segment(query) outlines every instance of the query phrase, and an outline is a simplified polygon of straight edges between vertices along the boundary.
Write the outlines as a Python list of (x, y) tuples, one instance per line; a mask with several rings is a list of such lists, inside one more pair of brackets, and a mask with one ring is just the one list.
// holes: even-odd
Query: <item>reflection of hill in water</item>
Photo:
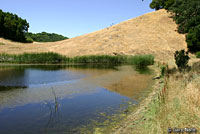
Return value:
[[(89, 82), (96, 84), (109, 90), (112, 91), (116, 92), (124, 96), (130, 97), (136, 99), (139, 97), (140, 93), (141, 93), (150, 86), (153, 81), (152, 80), (152, 76), (150, 72), (149, 71), (151, 70), (148, 70), (148, 73), (142, 74), (140, 74), (140, 72), (135, 71), (133, 67), (131, 66), (119, 66), (117, 69), (119, 70), (114, 72), (109, 72), (104, 75), (97, 76), (93, 78), (94, 79), (89, 78)], [(87, 78), (86, 79), (87, 81)]]
[(143, 93), (145, 89), (146, 89), (151, 85), (152, 81), (152, 76), (148, 75), (149, 76), (145, 75), (137, 75), (137, 74), (132, 76), (130, 75), (128, 76), (123, 78), (122, 80), (117, 83), (107, 86), (107, 89), (118, 93), (124, 96), (127, 96), (133, 98), (137, 100), (140, 95), (140, 93)]
[[(133, 70), (133, 67), (129, 66), (119, 66), (116, 70), (110, 69), (94, 69), (96, 68), (88, 69), (74, 69), (74, 68), (59, 70), (63, 72), (71, 71), (72, 74), (78, 74), (78, 75), (82, 74), (86, 75), (86, 77), (74, 80), (73, 82), (67, 83), (47, 85), (38, 86), (30, 88), (25, 89), (21, 88), (10, 90), (0, 91), (0, 99), (1, 97), (0, 105), (0, 109), (4, 107), (13, 107), (30, 103), (36, 103), (41, 102), (47, 100), (53, 100), (52, 91), (53, 88), (56, 93), (57, 97), (64, 98), (69, 97), (73, 97), (79, 95), (90, 94), (94, 94), (100, 92), (102, 88), (106, 88), (111, 91), (117, 92), (121, 95), (131, 97), (135, 99), (143, 93), (145, 89), (150, 85), (151, 81), (151, 75), (143, 75)], [(15, 78), (20, 78), (20, 74), (25, 75), (23, 72), (19, 71)], [(51, 78), (55, 78), (56, 76), (52, 75), (56, 72), (54, 71), (48, 71), (48, 73), (52, 74)], [(10, 75), (17, 71), (13, 69), (9, 75)], [(63, 74), (66, 75), (68, 74)]]

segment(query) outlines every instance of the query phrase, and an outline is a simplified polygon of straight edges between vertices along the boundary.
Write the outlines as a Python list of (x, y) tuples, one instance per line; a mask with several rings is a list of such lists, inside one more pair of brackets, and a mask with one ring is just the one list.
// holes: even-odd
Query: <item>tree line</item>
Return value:
[(194, 53), (200, 51), (200, 0), (152, 0), (151, 4), (150, 5), (151, 8), (156, 10), (163, 9), (163, 8), (173, 13), (172, 16), (174, 20), (178, 25), (178, 32), (184, 34), (186, 34), (186, 40), (189, 52)]
[(44, 32), (40, 33), (36, 33), (36, 34), (28, 32), (28, 33), (25, 34), (28, 42), (34, 42), (32, 41), (41, 42), (51, 42), (58, 41), (66, 39), (68, 39), (68, 37), (65, 37), (61, 35), (53, 33), (48, 33)]
[(26, 20), (27, 19), (23, 19), (19, 17), (18, 16), (18, 15), (7, 12), (3, 12), (0, 8), (0, 37), (2, 37), (6, 39), (9, 39), (14, 41), (23, 42), (28, 42), (30, 43), (34, 41), (39, 42), (50, 42), (63, 40), (68, 38), (61, 35), (60, 35), (53, 33), (48, 33), (44, 32), (35, 34), (34, 33), (30, 33), (28, 32), (29, 24)]

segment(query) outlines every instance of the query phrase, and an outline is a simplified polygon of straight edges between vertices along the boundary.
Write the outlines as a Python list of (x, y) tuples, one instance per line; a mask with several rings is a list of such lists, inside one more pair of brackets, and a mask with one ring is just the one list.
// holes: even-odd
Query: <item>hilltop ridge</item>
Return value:
[(68, 56), (94, 55), (99, 55), (106, 54), (110, 55), (119, 54), (133, 55), (140, 54), (154, 54), (157, 58), (162, 60), (171, 58), (176, 50), (185, 49), (188, 47), (185, 41), (185, 35), (177, 33), (177, 26), (166, 10), (162, 9), (162, 10), (155, 11), (120, 23), (104, 29), (87, 34), (69, 39), (61, 41), (56, 42), (40, 43), (35, 42), (31, 44), (19, 43), (13, 42), (0, 38), (0, 43), (5, 44), (0, 46), (0, 53), (17, 54), (27, 52), (45, 52), (49, 51), (54, 52)]

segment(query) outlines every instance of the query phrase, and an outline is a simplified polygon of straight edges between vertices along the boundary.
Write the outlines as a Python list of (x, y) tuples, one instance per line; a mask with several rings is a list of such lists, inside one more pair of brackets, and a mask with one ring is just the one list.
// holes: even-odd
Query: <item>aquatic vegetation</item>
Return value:
[(52, 91), (52, 93), (54, 97), (54, 103), (52, 104), (48, 102), (43, 103), (48, 106), (50, 111), (50, 114), (48, 122), (46, 126), (48, 128), (52, 123), (53, 125), (56, 121), (60, 120), (60, 117), (58, 109), (59, 110), (60, 103), (59, 105), (58, 98), (59, 97), (57, 97), (55, 92), (53, 88)]
[(154, 56), (152, 55), (147, 55), (127, 56), (123, 56), (119, 55), (115, 56), (107, 55), (91, 55), (83, 56), (69, 57), (61, 55), (56, 53), (50, 52), (46, 52), (44, 53), (26, 53), (18, 55), (10, 54), (0, 54), (0, 62), (5, 63), (15, 63), (24, 64), (22, 63), (29, 64), (64, 64), (77, 63), (86, 64), (90, 63), (111, 64), (127, 64), (136, 65), (142, 67), (155, 64), (154, 63)]
[(63, 60), (67, 61), (67, 58), (59, 54), (50, 52), (46, 52), (48, 53), (25, 53), (20, 55), (16, 55), (2, 54), (0, 56), (0, 62), (11, 63), (20, 63), (18, 64), (25, 63), (29, 64), (42, 63), (50, 63), (54, 64), (58, 63), (62, 63)]
[(150, 65), (153, 65), (154, 63), (154, 56), (152, 55), (135, 55), (137, 56), (132, 56), (128, 57), (127, 61), (128, 59), (128, 63), (133, 64), (138, 66), (143, 67)]

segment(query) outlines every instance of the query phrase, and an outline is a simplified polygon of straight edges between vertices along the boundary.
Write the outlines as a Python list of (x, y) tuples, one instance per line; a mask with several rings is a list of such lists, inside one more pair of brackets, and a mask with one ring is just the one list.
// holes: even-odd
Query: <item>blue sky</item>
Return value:
[(10, 12), (16, 14), (24, 19), (28, 21), (30, 26), (29, 31), (30, 32), (36, 33), (44, 31), (52, 33), (56, 33), (61, 34), (70, 38), (99, 30), (108, 27), (112, 23), (116, 24), (121, 22), (141, 15), (153, 11), (153, 10), (149, 8), (149, 4), (152, 0), (144, 0), (142, 3), (142, 0), (0, 0), (0, 9), (6, 12)]

